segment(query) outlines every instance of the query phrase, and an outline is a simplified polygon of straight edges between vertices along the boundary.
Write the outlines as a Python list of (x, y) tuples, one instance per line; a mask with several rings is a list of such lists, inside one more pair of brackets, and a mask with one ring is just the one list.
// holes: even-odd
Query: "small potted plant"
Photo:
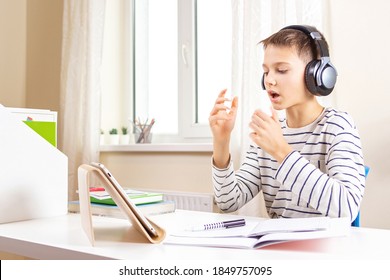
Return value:
[(102, 128), (100, 131), (100, 145), (104, 145), (105, 143), (105, 136), (104, 131)]
[(115, 145), (119, 144), (119, 139), (118, 130), (116, 128), (112, 128), (109, 132), (109, 137), (110, 143), (108, 144)]
[(120, 136), (120, 141), (119, 139), (120, 144), (125, 145), (129, 144), (130, 136), (128, 133), (128, 128), (123, 126), (121, 129), (122, 133)]

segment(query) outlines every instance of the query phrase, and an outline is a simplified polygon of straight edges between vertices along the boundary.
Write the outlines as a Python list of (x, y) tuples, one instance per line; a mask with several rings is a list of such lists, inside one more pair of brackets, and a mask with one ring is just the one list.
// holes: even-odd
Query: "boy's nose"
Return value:
[(265, 79), (266, 84), (273, 86), (277, 85), (276, 84), (276, 81), (272, 76), (268, 75), (267, 75)]

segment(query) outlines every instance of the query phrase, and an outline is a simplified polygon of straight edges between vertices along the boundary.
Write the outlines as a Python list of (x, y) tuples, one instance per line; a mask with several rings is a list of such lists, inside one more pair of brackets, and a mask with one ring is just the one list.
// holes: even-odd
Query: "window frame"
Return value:
[[(212, 143), (211, 131), (208, 124), (204, 124), (196, 123), (197, 103), (197, 74), (196, 29), (196, 0), (178, 0), (178, 39), (177, 43), (178, 53), (178, 102), (177, 106), (178, 114), (178, 134), (154, 134), (153, 137), (157, 143)], [(132, 109), (130, 113), (135, 120), (136, 116), (136, 90), (135, 69), (136, 65), (135, 32), (135, 10), (136, 0), (132, 1), (131, 9), (126, 9), (129, 14), (125, 17), (130, 18), (131, 32), (127, 33), (127, 43), (130, 47), (132, 59), (126, 67), (131, 69), (127, 72), (131, 74), (132, 85), (130, 89), (127, 93), (128, 98), (132, 103)]]

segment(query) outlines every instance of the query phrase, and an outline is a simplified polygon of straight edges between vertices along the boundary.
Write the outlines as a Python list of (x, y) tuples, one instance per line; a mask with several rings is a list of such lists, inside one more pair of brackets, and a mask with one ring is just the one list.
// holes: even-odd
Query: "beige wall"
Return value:
[[(390, 48), (390, 40), (387, 35), (390, 19), (387, 14), (390, 9), (390, 4), (381, 0), (363, 1), (331, 0), (330, 4), (332, 20), (330, 22), (330, 39), (332, 47), (332, 60), (338, 68), (339, 76), (335, 97), (338, 107), (351, 113), (355, 119), (361, 134), (366, 162), (372, 169), (367, 182), (366, 192), (362, 207), (362, 225), (366, 226), (390, 229), (390, 204), (387, 199), (390, 195), (390, 172), (386, 171), (390, 163), (390, 153), (387, 144), (390, 134), (389, 122), (390, 114), (387, 106), (390, 102), (387, 78), (389, 74), (390, 57), (386, 54)], [(60, 61), (62, 1), (46, 0), (0, 0), (0, 88), (0, 102), (8, 106), (26, 106), (46, 108), (56, 110), (59, 106)], [(151, 188), (167, 188), (180, 191), (211, 192), (210, 165), (210, 154), (206, 153), (101, 153), (101, 161), (107, 164), (123, 185)]]
[(63, 0), (27, 0), (27, 54), (26, 77), (26, 106), (32, 108), (41, 108), (59, 111), (60, 107), (60, 103), (59, 99), (60, 93), (60, 77), (61, 55), (62, 31), (62, 22)]
[(57, 111), (59, 110), (60, 73), (62, 26), (62, 14), (63, 0), (0, 0), (0, 104), (11, 107), (25, 107), (51, 109)]
[(120, 153), (101, 153), (101, 160), (112, 172), (121, 183), (122, 185), (137, 188), (183, 191), (191, 192), (212, 193), (211, 182), (210, 159), (211, 153), (142, 153), (138, 152), (132, 153)]
[(390, 56), (388, 55), (390, 48), (390, 40), (388, 28), (390, 24), (390, 2), (377, 0), (369, 1), (358, 0), (354, 1), (342, 0), (332, 0), (331, 5), (331, 37), (333, 49), (333, 60), (339, 70), (339, 78), (337, 86), (336, 98), (338, 107), (351, 113), (357, 124), (361, 136), (366, 163), (371, 169), (366, 186), (366, 191), (361, 210), (362, 224), (369, 227), (380, 227), (390, 229), (390, 174), (389, 170), (390, 162), (390, 151), (389, 147), (390, 131), (390, 111), (388, 107), (390, 103), (389, 74)]
[(7, 0), (0, 0), (0, 104), (11, 107), (24, 107), (26, 103), (26, 56), (27, 12), (27, 8), (26, 0), (15, 0), (11, 1)]

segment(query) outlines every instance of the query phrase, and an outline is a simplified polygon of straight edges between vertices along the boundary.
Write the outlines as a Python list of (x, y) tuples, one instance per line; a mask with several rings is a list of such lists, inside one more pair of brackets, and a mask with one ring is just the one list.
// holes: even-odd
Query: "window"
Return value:
[(178, 53), (177, 49), (178, 27), (178, 9), (176, 0), (136, 0), (134, 14), (134, 38), (133, 42), (134, 46), (134, 83), (133, 100), (135, 105), (134, 110), (134, 118), (140, 118), (143, 123), (149, 118), (155, 118), (157, 121), (153, 129), (154, 133), (167, 134), (178, 134), (178, 125), (177, 121), (178, 117), (177, 103), (178, 87)]
[(210, 133), (208, 125), (208, 116), (217, 95), (223, 88), (230, 87), (231, 65), (231, 2), (224, 0), (134, 0), (133, 13), (133, 61), (132, 65), (133, 79), (132, 95), (134, 103), (133, 112), (133, 118), (139, 118), (144, 121), (154, 118), (156, 122), (153, 128), (153, 139), (158, 142), (199, 142), (210, 141)]
[(196, 108), (195, 122), (202, 124), (208, 123), (208, 117), (212, 105), (215, 101), (217, 94), (223, 89), (230, 86), (232, 48), (231, 7), (231, 2), (224, 0), (215, 0), (211, 1), (203, 0), (198, 0), (196, 13), (197, 41), (197, 89), (196, 93), (198, 105)]

